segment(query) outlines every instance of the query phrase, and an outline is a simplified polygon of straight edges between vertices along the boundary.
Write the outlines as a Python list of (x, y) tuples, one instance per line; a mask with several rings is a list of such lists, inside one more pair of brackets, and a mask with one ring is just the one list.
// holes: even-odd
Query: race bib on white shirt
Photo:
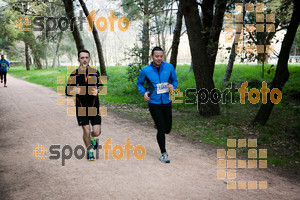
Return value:
[(160, 83), (162, 84), (157, 84), (157, 94), (160, 94), (169, 92), (168, 88), (167, 87), (168, 83)]

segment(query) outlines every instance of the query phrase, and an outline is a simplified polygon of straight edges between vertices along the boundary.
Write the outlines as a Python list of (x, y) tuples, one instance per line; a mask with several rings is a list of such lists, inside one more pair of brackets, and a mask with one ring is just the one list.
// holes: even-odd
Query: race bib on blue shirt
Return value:
[(160, 83), (162, 84), (157, 84), (157, 94), (160, 94), (169, 92), (168, 88), (167, 87), (168, 83)]

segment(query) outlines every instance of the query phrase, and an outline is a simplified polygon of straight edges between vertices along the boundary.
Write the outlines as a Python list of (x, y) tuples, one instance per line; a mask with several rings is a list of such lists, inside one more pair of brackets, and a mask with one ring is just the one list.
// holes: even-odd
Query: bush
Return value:
[(140, 72), (142, 67), (140, 63), (132, 63), (131, 65), (130, 63), (127, 69), (127, 75), (126, 77), (130, 82), (135, 83), (138, 76)]

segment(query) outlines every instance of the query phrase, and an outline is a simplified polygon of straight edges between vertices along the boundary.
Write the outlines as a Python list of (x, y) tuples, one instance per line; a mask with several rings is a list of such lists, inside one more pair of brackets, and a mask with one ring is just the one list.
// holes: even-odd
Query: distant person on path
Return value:
[[(99, 71), (89, 66), (90, 59), (90, 55), (89, 51), (85, 50), (80, 50), (78, 53), (78, 59), (80, 66), (74, 71), (70, 75), (66, 88), (66, 95), (69, 96), (76, 95), (76, 114), (78, 125), (82, 127), (83, 133), (83, 140), (87, 149), (87, 159), (91, 161), (95, 160), (93, 149), (96, 150), (98, 147), (98, 142), (96, 138), (100, 135), (101, 131), (101, 117), (99, 113), (99, 103), (98, 94), (103, 86), (100, 82), (100, 76)], [(91, 132), (90, 123), (92, 127), (92, 131)]]
[[(156, 137), (161, 153), (159, 160), (164, 163), (170, 163), (166, 149), (165, 140), (165, 134), (170, 133), (172, 126), (172, 102), (169, 97), (169, 92), (176, 88), (178, 83), (176, 73), (174, 67), (169, 63), (163, 62), (163, 49), (159, 47), (155, 47), (152, 51), (150, 56), (153, 62), (142, 69), (137, 79), (137, 87), (140, 93), (144, 96), (144, 100), (148, 102), (149, 111), (156, 125), (157, 129), (157, 133)], [(147, 81), (147, 89), (144, 88), (144, 82)]]
[(10, 65), (8, 61), (5, 58), (4, 60), (4, 56), (2, 53), (0, 63), (0, 71), (1, 83), (3, 83), (3, 76), (4, 78), (4, 87), (7, 87), (6, 83), (7, 81), (6, 74), (7, 76), (7, 70), (11, 69), (10, 68)]

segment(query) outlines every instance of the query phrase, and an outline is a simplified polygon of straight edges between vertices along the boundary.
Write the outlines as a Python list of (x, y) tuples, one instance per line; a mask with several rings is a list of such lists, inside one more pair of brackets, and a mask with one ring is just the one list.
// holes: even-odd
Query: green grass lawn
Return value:
[[(279, 104), (275, 105), (268, 122), (266, 126), (260, 126), (252, 127), (248, 125), (254, 118), (259, 108), (260, 103), (253, 105), (246, 99), (246, 104), (234, 103), (220, 104), (221, 111), (221, 115), (207, 118), (202, 117), (197, 113), (196, 105), (178, 104), (173, 104), (173, 130), (185, 136), (204, 143), (210, 144), (219, 148), (226, 148), (226, 144), (227, 138), (243, 139), (246, 138), (257, 138), (258, 142), (258, 148), (264, 148), (268, 149), (268, 164), (270, 165), (299, 167), (300, 158), (300, 132), (299, 118), (300, 114), (299, 102), (300, 92), (300, 66), (290, 65), (289, 67), (290, 77), (282, 92), (282, 100)], [(146, 109), (135, 111), (135, 107), (142, 108), (147, 108), (147, 103), (144, 102), (143, 96), (138, 93), (135, 83), (127, 80), (127, 67), (107, 67), (108, 81), (107, 86), (108, 94), (99, 97), (101, 104), (122, 105), (126, 106), (125, 110), (120, 107), (119, 111), (127, 114), (132, 118), (138, 119), (151, 120), (149, 113)], [(275, 74), (275, 69), (267, 73), (270, 68), (269, 64), (265, 69), (264, 79), (262, 78), (260, 66), (252, 65), (234, 65), (233, 72), (230, 81), (236, 89), (245, 81), (249, 81), (248, 90), (256, 87), (259, 91), (262, 86), (262, 81), (266, 81), (269, 87), (272, 80)], [(56, 89), (57, 86), (62, 86), (57, 84), (57, 77), (63, 75), (67, 81), (68, 74), (67, 68), (63, 67), (55, 69), (32, 70), (26, 71), (24, 67), (12, 67), (9, 74), (23, 79), (27, 81), (39, 84)], [(181, 65), (176, 67), (176, 71), (178, 78), (178, 88), (182, 93), (188, 88), (196, 88), (193, 72), (189, 73), (189, 65)], [(223, 92), (228, 87), (228, 83), (223, 83), (226, 65), (216, 65), (214, 73), (214, 80), (216, 88)], [(247, 151), (244, 149), (239, 149), (240, 153), (246, 155)], [(235, 93), (235, 99), (239, 101), (239, 93)], [(185, 97), (179, 98), (185, 102)]]

